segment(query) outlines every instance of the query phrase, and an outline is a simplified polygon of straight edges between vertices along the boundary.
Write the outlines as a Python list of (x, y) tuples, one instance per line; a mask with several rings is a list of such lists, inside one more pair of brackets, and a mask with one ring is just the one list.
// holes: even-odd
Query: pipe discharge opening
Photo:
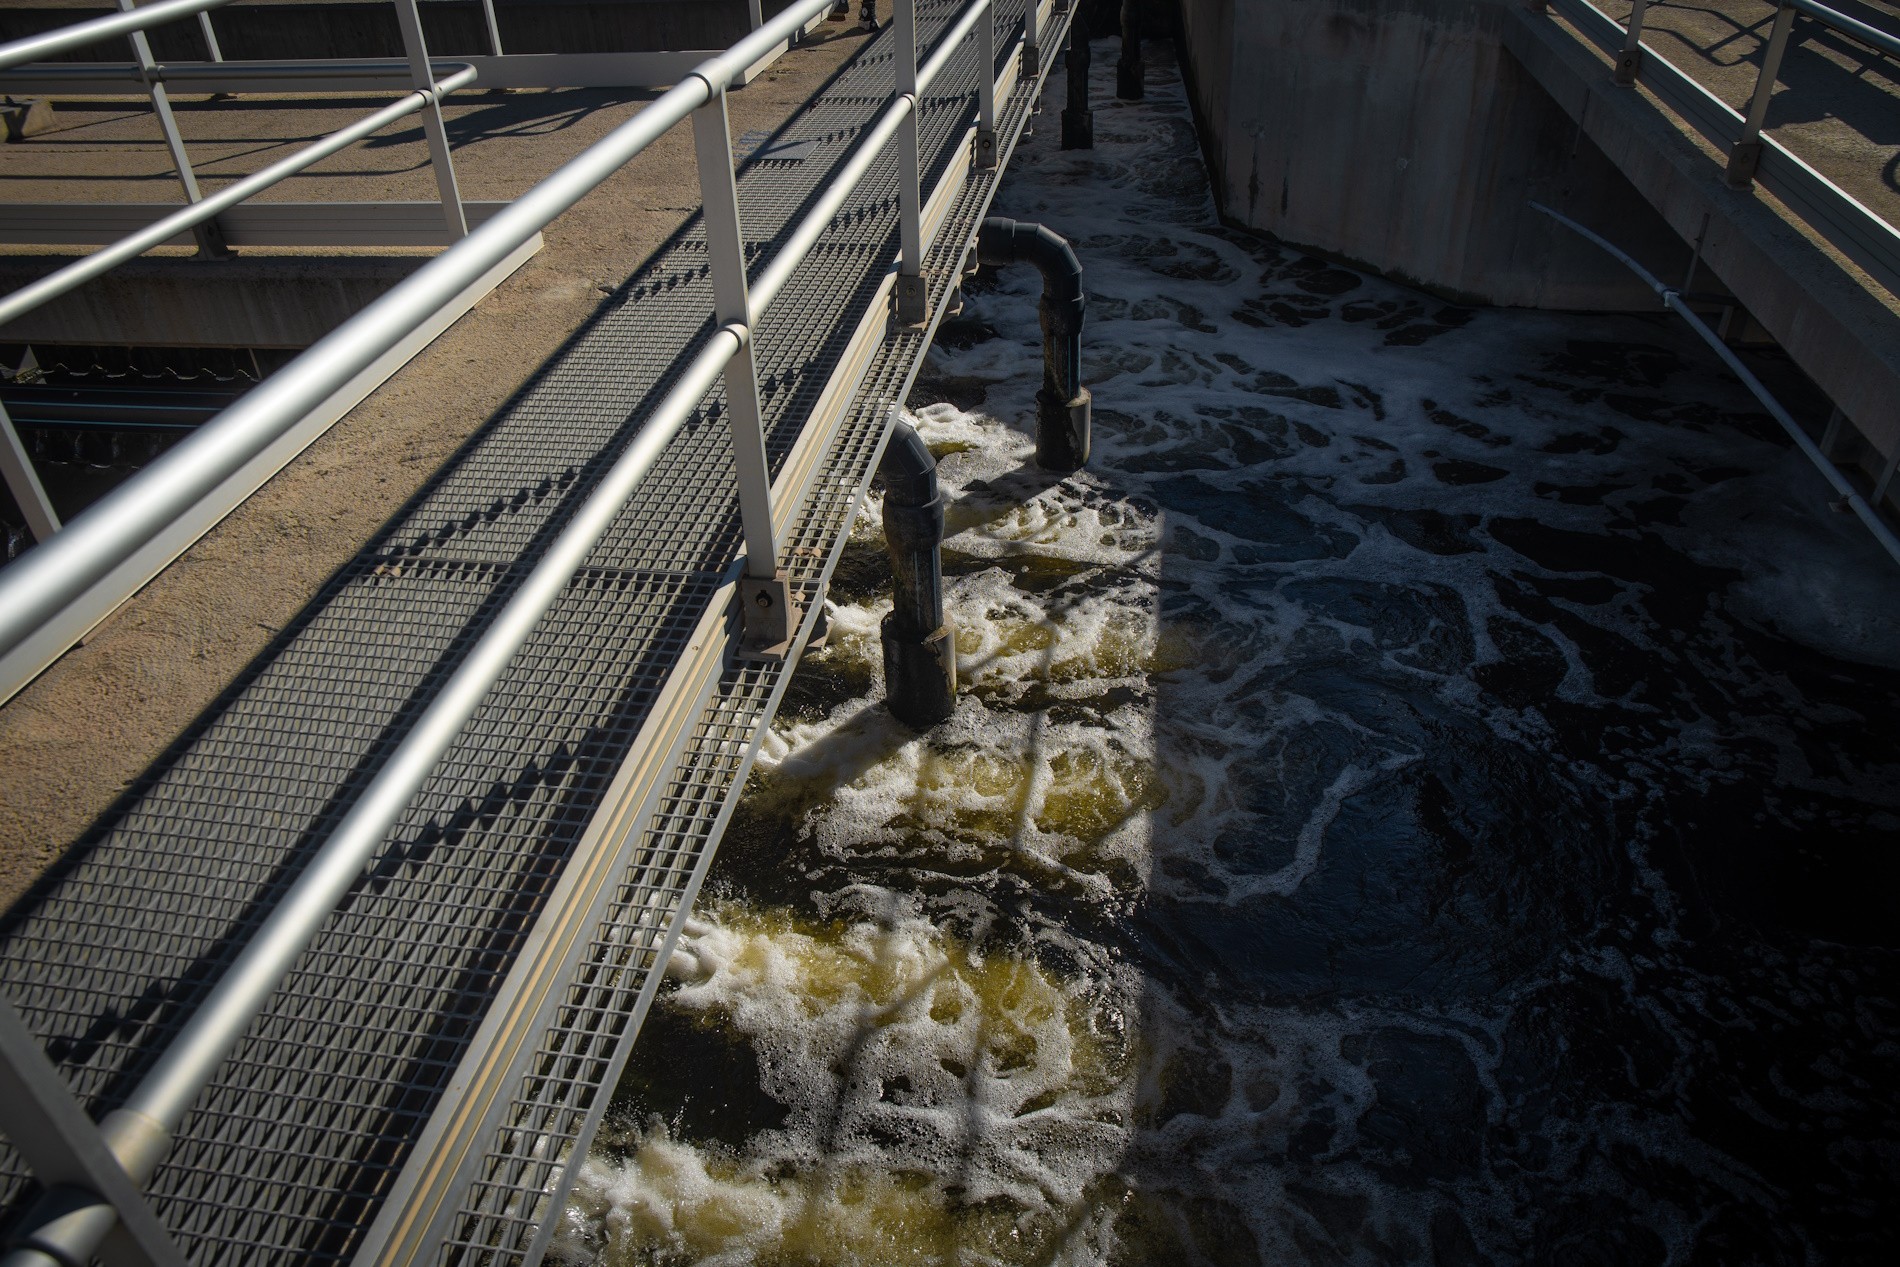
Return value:
[(1069, 242), (1045, 226), (994, 216), (983, 220), (976, 243), (979, 266), (999, 266), (1019, 261), (1031, 263), (1041, 272), (1044, 288), (1039, 308), (1044, 347), (1044, 377), (1038, 393), (1037, 464), (1047, 470), (1063, 472), (1078, 470), (1086, 464), (1090, 449), (1092, 397), (1080, 381), (1081, 336), (1086, 299), (1081, 282), (1081, 265)]
[(888, 705), (898, 720), (922, 730), (947, 719), (955, 709), (956, 670), (954, 629), (945, 615), (940, 548), (944, 534), (944, 502), (938, 483), (935, 459), (917, 431), (899, 418), (895, 423), (878, 471), (884, 485), (883, 526), (893, 574), (894, 606), (880, 627)]

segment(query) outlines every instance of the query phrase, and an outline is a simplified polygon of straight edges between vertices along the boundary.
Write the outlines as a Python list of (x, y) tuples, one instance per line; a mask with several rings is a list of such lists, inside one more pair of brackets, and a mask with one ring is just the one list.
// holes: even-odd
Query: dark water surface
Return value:
[(832, 644), (807, 659), (715, 869), (713, 887), (569, 1213), (563, 1252), (613, 1263), (1889, 1263), (1900, 1240), (1900, 898), (1900, 576), (1738, 386), (1667, 319), (1467, 310), (1218, 228), (1175, 70), (1156, 49), (1146, 103), (1108, 101), (1104, 42), (1093, 153), (1058, 152), (1052, 106), (1010, 174), (997, 213), (1044, 221), (1076, 241), (1092, 300), (1085, 375), (1096, 391), (1098, 455), (1087, 473), (1058, 483), (1031, 465), (1037, 277), (1026, 269), (991, 279), (945, 331), (913, 406), (955, 496), (946, 562), (966, 684), (957, 716), (921, 741), (882, 712), (875, 622), (886, 608), (874, 509), (839, 573)]

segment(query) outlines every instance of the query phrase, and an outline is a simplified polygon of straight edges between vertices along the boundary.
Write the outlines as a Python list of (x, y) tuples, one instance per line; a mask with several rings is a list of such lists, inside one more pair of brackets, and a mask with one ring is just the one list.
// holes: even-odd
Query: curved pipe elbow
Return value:
[(901, 419), (895, 423), (879, 468), (879, 473), (884, 482), (886, 504), (914, 508), (930, 507), (938, 501), (939, 493), (935, 459), (915, 428)]
[(1033, 264), (1043, 276), (1046, 302), (1076, 307), (1078, 322), (1084, 297), (1081, 283), (1082, 269), (1078, 258), (1069, 242), (1045, 226), (1001, 217), (989, 217), (982, 222), (978, 237), (978, 261), (980, 265), (995, 266), (1021, 261)]

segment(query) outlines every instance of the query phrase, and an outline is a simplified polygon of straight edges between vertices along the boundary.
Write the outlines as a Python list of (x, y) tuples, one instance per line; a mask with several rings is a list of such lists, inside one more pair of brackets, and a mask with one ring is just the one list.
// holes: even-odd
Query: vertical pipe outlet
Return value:
[(925, 729), (948, 718), (955, 709), (956, 673), (954, 630), (944, 613), (940, 547), (944, 536), (944, 503), (938, 484), (935, 459), (916, 430), (901, 420), (896, 421), (878, 472), (884, 485), (883, 524), (894, 580), (894, 608), (880, 626), (888, 704), (894, 716), (915, 729)]
[(1072, 19), (1066, 63), (1067, 77), (1067, 100), (1065, 109), (1061, 113), (1061, 149), (1093, 149), (1093, 127), (1092, 112), (1089, 106), (1089, 78), (1091, 62), (1090, 35), (1086, 13), (1079, 10)]
[(1117, 98), (1124, 100), (1143, 100), (1145, 95), (1144, 71), (1142, 58), (1137, 0), (1122, 0), (1120, 12), (1121, 34), (1121, 51), (1117, 67)]
[(992, 216), (983, 221), (978, 236), (978, 264), (995, 267), (1021, 260), (1035, 265), (1042, 275), (1044, 287), (1039, 309), (1044, 348), (1044, 381), (1038, 392), (1037, 464), (1046, 470), (1068, 472), (1085, 466), (1090, 452), (1092, 397), (1080, 381), (1081, 337), (1086, 299), (1081, 284), (1081, 265), (1068, 241), (1041, 225)]

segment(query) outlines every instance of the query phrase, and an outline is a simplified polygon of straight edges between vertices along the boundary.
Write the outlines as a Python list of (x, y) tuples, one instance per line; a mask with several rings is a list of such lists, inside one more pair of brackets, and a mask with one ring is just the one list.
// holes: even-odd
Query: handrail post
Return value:
[(0, 402), (0, 475), (21, 510), (36, 541), (44, 542), (60, 530), (60, 520), (45, 492), (34, 465), (4, 404)]
[[(763, 23), (762, 0), (748, 0), (748, 30), (756, 31)], [(485, 3), (489, 3), (493, 0), (485, 0)]]
[[(130, 33), (128, 37), (139, 64), (168, 150), (188, 202), (201, 202), (202, 196), (164, 86), (145, 34), (141, 29)], [(216, 223), (213, 219), (195, 227), (192, 231), (201, 257), (215, 259), (229, 258), (230, 252)], [(136, 0), (118, 0), (119, 10), (130, 13), (136, 6)]]
[[(422, 119), (450, 243), (467, 236), (468, 230), (439, 103), (432, 95), (422, 111)], [(417, 0), (393, 0), (411, 72), (412, 87), (428, 92), (433, 86), (433, 76), (417, 7)]]
[(498, 57), (505, 55), (499, 29), (494, 0), (481, 0), (492, 55)]
[(1614, 73), (1615, 82), (1626, 86), (1635, 84), (1640, 73), (1642, 62), (1642, 50), (1640, 46), (1644, 19), (1649, 0), (1634, 0), (1631, 16), (1628, 23), (1625, 41), (1616, 61)]
[(751, 330), (743, 231), (738, 206), (725, 91), (721, 90), (693, 112), (692, 121), (717, 326), (745, 328), (749, 333), (725, 365), (726, 405), (734, 453), (746, 559), (740, 590), (746, 652), (755, 655), (784, 655), (794, 632), (792, 599), (786, 573), (779, 568), (772, 514), (769, 465), (764, 443), (761, 405)]
[(1727, 163), (1726, 178), (1729, 185), (1736, 188), (1746, 188), (1752, 185), (1760, 160), (1762, 149), (1760, 137), (1781, 63), (1788, 44), (1795, 12), (1792, 4), (1782, 3), (1778, 7), (1768, 43), (1738, 140), (1731, 148)]
[(208, 12), (200, 12), (197, 16), (202, 35), (206, 44), (210, 60), (214, 62), (220, 62), (224, 60), (219, 43)]
[(979, 74), (978, 79), (978, 126), (975, 138), (974, 166), (982, 171), (996, 168), (999, 158), (995, 130), (995, 8), (991, 0), (983, 0), (987, 11), (977, 27)]
[(894, 296), (896, 320), (900, 325), (917, 327), (927, 323), (927, 281), (922, 270), (921, 191), (918, 116), (922, 105), (918, 98), (915, 0), (894, 0), (893, 48), (894, 78), (893, 97), (910, 97), (912, 106), (898, 131), (901, 258)]

